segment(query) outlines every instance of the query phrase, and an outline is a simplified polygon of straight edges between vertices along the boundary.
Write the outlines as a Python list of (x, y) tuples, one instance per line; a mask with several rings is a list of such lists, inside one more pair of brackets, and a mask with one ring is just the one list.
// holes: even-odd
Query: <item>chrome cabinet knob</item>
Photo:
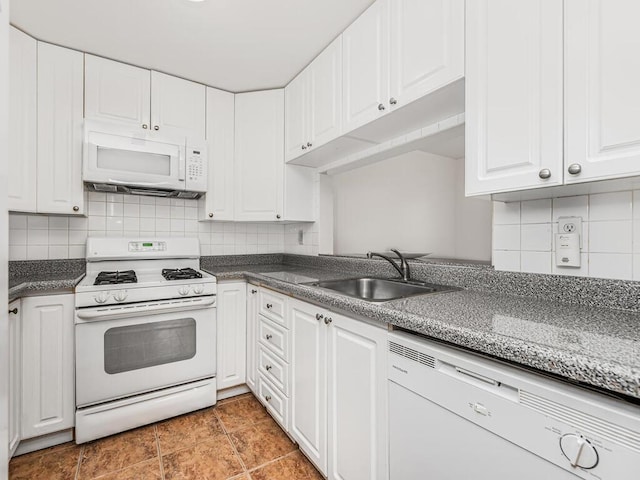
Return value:
[(9, 310), (8, 311), (9, 314), (14, 314), (14, 315), (18, 313), (18, 309), (16, 306), (16, 308)]
[(318, 312), (315, 316), (316, 320), (320, 321), (321, 320), (324, 318), (324, 315), (319, 313)]
[(545, 168), (546, 169), (541, 169), (539, 172), (539, 178), (543, 179), (547, 179), (551, 177), (551, 172), (549, 169)]
[(270, 365), (266, 365), (265, 368), (268, 372), (269, 371), (272, 369), (272, 366)]
[(381, 102), (378, 106), (378, 110), (380, 111), (384, 111), (385, 109), (385, 107)]
[(79, 210), (79, 206), (73, 206), (72, 210), (75, 212), (78, 212)]
[(142, 128), (144, 129), (148, 129), (148, 125), (146, 124), (142, 124)]
[(270, 334), (266, 334), (265, 336), (266, 340), (270, 340), (272, 337), (272, 335)]
[(157, 131), (161, 128), (157, 125), (155, 125), (154, 128), (155, 131)]
[(396, 105), (398, 103), (396, 99), (392, 97), (391, 99), (390, 97), (389, 103), (392, 105)]
[(301, 147), (302, 150), (306, 150), (307, 148), (307, 146), (303, 144)]
[(208, 214), (209, 218), (213, 218), (214, 214), (212, 213), (210, 213)]
[(312, 143), (308, 142), (307, 143), (307, 147), (311, 148), (313, 145)]
[(281, 215), (279, 214), (277, 214), (276, 217), (277, 219), (281, 219)]
[(253, 289), (251, 291), (252, 295), (253, 294), (257, 293), (257, 290)]
[(332, 318), (328, 317), (327, 316), (324, 320), (324, 322), (327, 326), (328, 325), (332, 322)]
[(577, 175), (581, 173), (581, 165), (576, 163), (568, 166), (568, 173), (572, 175)]
[(264, 397), (267, 402), (271, 402), (269, 401), (273, 398), (269, 395), (267, 395)]
[(268, 303), (267, 305), (266, 303), (266, 308), (269, 309), (270, 309), (274, 306), (273, 305)]

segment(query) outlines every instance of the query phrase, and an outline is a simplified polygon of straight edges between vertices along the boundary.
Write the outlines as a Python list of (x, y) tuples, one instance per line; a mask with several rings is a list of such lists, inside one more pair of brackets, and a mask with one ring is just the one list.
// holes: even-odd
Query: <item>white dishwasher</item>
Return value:
[(598, 480), (636, 480), (640, 478), (640, 406), (599, 394), (479, 356), (448, 347), (404, 332), (394, 331), (389, 334), (389, 390), (390, 480), (575, 480), (580, 478)]

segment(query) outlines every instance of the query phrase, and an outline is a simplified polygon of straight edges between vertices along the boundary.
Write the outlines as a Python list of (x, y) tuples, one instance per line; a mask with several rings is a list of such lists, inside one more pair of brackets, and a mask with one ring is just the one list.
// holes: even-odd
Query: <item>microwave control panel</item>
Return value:
[(197, 191), (206, 192), (207, 188), (207, 160), (206, 149), (204, 145), (187, 145), (186, 152), (186, 190), (191, 191)]

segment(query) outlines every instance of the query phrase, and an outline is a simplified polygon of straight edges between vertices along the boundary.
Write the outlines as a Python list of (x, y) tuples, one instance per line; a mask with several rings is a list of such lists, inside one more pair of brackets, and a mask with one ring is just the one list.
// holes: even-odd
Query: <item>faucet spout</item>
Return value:
[(391, 249), (391, 251), (397, 255), (400, 261), (400, 265), (393, 259), (383, 254), (369, 251), (366, 255), (368, 259), (372, 259), (374, 257), (379, 257), (389, 262), (395, 269), (400, 275), (403, 281), (410, 281), (410, 271), (408, 263), (402, 254), (396, 249)]

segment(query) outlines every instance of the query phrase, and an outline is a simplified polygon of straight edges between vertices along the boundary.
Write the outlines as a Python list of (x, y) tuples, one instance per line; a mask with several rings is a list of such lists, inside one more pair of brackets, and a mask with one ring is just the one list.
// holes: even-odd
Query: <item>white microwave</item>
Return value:
[(100, 123), (86, 122), (85, 129), (83, 160), (83, 180), (91, 190), (110, 192), (115, 191), (151, 195), (196, 198), (207, 191), (207, 165), (206, 146), (204, 141), (196, 142), (183, 138), (179, 140), (159, 137), (154, 134), (132, 134), (118, 127)]

